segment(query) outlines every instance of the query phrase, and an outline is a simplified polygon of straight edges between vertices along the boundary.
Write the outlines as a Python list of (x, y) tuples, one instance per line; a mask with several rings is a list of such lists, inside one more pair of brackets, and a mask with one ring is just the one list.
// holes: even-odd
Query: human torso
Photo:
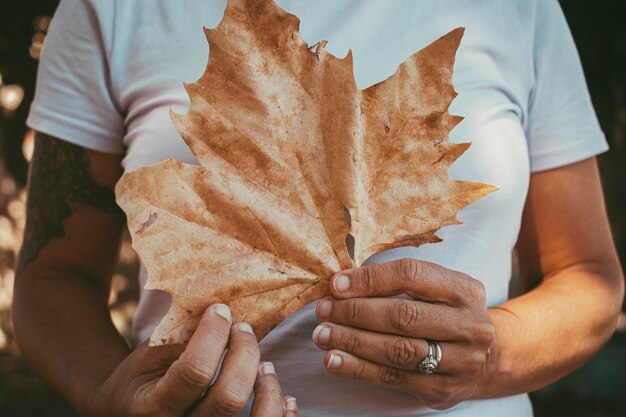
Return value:
[[(356, 82), (362, 89), (385, 79), (411, 54), (458, 26), (467, 27), (455, 64), (454, 85), (459, 94), (449, 111), (466, 119), (450, 133), (452, 142), (472, 142), (472, 146), (450, 169), (454, 178), (480, 181), (500, 185), (499, 190), (462, 210), (458, 215), (463, 224), (446, 227), (437, 233), (444, 242), (413, 248), (402, 248), (375, 255), (368, 262), (372, 263), (407, 257), (430, 261), (471, 275), (486, 284), (489, 306), (507, 300), (511, 270), (511, 252), (517, 238), (529, 177), (528, 146), (525, 133), (529, 93), (532, 83), (532, 1), (424, 0), (383, 1), (367, 0), (278, 0), (278, 4), (300, 17), (302, 37), (311, 45), (322, 39), (328, 40), (327, 50), (338, 56), (344, 56), (350, 47), (353, 51)], [(125, 116), (125, 171), (173, 157), (191, 164), (197, 162), (170, 122), (168, 112), (170, 107), (179, 112), (185, 112), (189, 101), (182, 83), (197, 81), (206, 66), (209, 49), (201, 27), (213, 27), (221, 20), (226, 0), (144, 1), (116, 2), (114, 41), (110, 57), (112, 89)], [(430, 413), (411, 396), (354, 380), (343, 379), (326, 371), (322, 362), (323, 352), (312, 343), (311, 334), (317, 323), (312, 304), (292, 316), (261, 342), (263, 359), (274, 361), (285, 390), (298, 398), (302, 416), (414, 416)], [(452, 416), (531, 416), (532, 412), (526, 395), (501, 399), (465, 402), (444, 414)], [(133, 329), (133, 340), (137, 343), (147, 338), (168, 307), (168, 297), (144, 290)]]

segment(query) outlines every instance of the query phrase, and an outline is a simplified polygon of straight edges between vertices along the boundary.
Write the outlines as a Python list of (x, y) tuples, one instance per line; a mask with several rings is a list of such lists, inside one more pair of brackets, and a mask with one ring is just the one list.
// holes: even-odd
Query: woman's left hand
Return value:
[[(438, 409), (449, 408), (472, 396), (485, 377), (489, 366), (490, 350), (495, 338), (494, 328), (487, 311), (485, 289), (481, 282), (466, 275), (431, 263), (410, 259), (401, 260), (346, 270), (336, 274), (330, 282), (331, 297), (324, 298), (317, 306), (316, 315), (322, 323), (314, 330), (313, 339), (320, 348), (328, 350), (324, 359), (326, 367), (333, 373), (374, 383), (413, 394), (427, 407)], [(428, 340), (439, 342), (442, 352), (442, 358), (434, 374), (419, 373), (418, 365), (428, 354)], [(406, 294), (413, 299), (390, 297), (399, 294)]]

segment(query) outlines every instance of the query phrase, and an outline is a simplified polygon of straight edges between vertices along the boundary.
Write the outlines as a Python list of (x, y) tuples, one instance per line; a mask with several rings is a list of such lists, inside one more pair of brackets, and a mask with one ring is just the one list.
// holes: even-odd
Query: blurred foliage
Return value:
[[(27, 162), (32, 152), (32, 134), (24, 124), (34, 92), (37, 63), (51, 16), (59, 0), (21, 0), (0, 3), (0, 416), (73, 416), (72, 411), (31, 372), (20, 358), (12, 330), (10, 312), (14, 277), (13, 268), (24, 225), (25, 199), (24, 185), (26, 180)], [(618, 0), (561, 0), (562, 5), (580, 52), (590, 91), (599, 118), (612, 150), (599, 158), (609, 213), (616, 242), (622, 262), (626, 259), (626, 47), (626, 2)], [(596, 357), (583, 367), (557, 383), (532, 395), (537, 417), (559, 416), (580, 417), (626, 417), (626, 399), (623, 395), (626, 383), (626, 324), (622, 320), (622, 329)], [(137, 261), (126, 236), (122, 247), (118, 270), (113, 279), (110, 301), (112, 320), (121, 333), (127, 337), (137, 298)]]

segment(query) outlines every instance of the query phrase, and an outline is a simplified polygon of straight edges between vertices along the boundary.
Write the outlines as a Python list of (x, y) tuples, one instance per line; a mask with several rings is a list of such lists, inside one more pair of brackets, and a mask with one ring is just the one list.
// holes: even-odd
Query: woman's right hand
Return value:
[[(208, 307), (188, 344), (157, 347), (149, 347), (147, 342), (138, 347), (122, 362), (94, 395), (93, 402), (85, 407), (91, 416), (103, 417), (122, 416), (136, 417), (145, 416), (174, 417), (236, 417), (243, 410), (253, 389), (256, 394), (250, 417), (297, 417), (298, 413), (294, 397), (284, 397), (272, 363), (259, 363), (260, 354), (257, 342), (250, 326), (243, 322), (233, 324), (229, 308), (221, 303)], [(210, 385), (217, 371), (220, 359), (227, 349), (218, 378)]]

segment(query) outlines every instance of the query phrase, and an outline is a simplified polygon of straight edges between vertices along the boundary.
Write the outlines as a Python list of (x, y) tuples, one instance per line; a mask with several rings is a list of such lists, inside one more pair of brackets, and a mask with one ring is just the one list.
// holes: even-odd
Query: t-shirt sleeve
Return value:
[(62, 0), (53, 18), (45, 43), (38, 71), (36, 92), (26, 124), (36, 130), (87, 148), (110, 153), (123, 153), (123, 143), (124, 121), (111, 90), (111, 84), (108, 62), (110, 39), (107, 39), (107, 33), (112, 34), (111, 16), (106, 15), (113, 12), (113, 7), (99, 7), (91, 0)]
[(563, 13), (557, 0), (537, 0), (534, 40), (534, 85), (531, 92), (526, 130), (529, 146), (531, 171), (535, 172), (550, 169), (580, 161), (606, 151), (608, 146), (592, 105), (577, 50)]

